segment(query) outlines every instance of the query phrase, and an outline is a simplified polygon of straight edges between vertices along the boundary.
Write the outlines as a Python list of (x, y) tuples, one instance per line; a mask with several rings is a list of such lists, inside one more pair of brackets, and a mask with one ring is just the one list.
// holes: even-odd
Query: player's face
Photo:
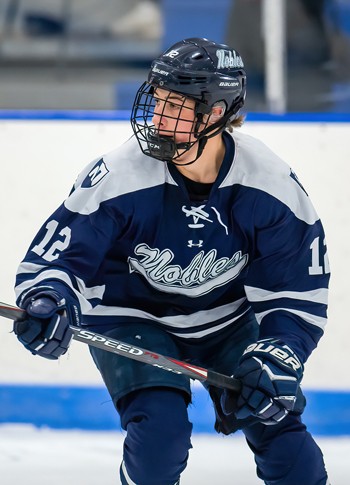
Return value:
[(173, 137), (176, 143), (189, 142), (194, 141), (193, 132), (195, 115), (194, 111), (195, 105), (194, 101), (179, 94), (162, 89), (157, 88), (154, 93), (155, 106), (152, 121), (158, 131), (160, 136), (168, 136)]

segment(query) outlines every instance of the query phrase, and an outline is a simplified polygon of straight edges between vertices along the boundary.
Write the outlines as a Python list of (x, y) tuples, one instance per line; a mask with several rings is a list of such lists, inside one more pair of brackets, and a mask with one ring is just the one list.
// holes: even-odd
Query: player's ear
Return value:
[(225, 108), (222, 106), (214, 106), (212, 109), (212, 111), (209, 117), (209, 124), (213, 124), (217, 122), (224, 116), (225, 112)]

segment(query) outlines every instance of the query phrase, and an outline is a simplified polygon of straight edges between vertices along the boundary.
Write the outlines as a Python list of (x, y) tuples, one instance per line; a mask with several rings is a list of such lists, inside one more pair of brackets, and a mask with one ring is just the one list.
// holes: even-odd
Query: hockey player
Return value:
[[(329, 272), (323, 227), (307, 194), (290, 167), (261, 142), (237, 130), (244, 120), (240, 113), (246, 94), (246, 76), (241, 56), (230, 47), (194, 37), (175, 44), (152, 63), (147, 81), (137, 91), (131, 118), (134, 135), (120, 147), (90, 164), (79, 176), (70, 195), (40, 229), (18, 270), (16, 286), (17, 304), (28, 312), (26, 321), (15, 323), (14, 330), (22, 344), (33, 353), (54, 360), (67, 351), (72, 335), (68, 324), (80, 325), (120, 340), (239, 378), (243, 384), (241, 394), (208, 387), (216, 412), (215, 430), (227, 434), (241, 428), (255, 457), (258, 475), (267, 485), (327, 485), (327, 476), (321, 452), (300, 418), (305, 404), (300, 387), (305, 363), (323, 334), (326, 317)], [(122, 484), (153, 485), (177, 485), (189, 458), (191, 430), (186, 408), (192, 399), (189, 378), (94, 348), (89, 349), (119, 414), (126, 436), (120, 474)]]

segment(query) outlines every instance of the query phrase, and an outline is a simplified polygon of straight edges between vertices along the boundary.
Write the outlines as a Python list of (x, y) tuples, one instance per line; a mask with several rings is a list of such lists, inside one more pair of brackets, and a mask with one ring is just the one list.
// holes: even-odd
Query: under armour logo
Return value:
[(194, 243), (193, 240), (188, 240), (188, 247), (192, 248), (193, 247), (202, 247), (204, 242), (203, 240), (199, 240), (198, 243)]

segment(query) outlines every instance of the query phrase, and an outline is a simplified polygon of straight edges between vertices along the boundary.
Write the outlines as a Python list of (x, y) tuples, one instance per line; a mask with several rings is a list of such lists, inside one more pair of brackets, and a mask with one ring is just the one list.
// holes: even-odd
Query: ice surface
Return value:
[[(0, 429), (0, 485), (16, 485), (20, 484), (33, 485), (116, 485), (120, 483), (118, 472), (122, 450), (123, 434), (116, 432), (56, 431), (49, 429), (39, 429), (27, 426), (2, 425)], [(241, 435), (228, 437), (209, 435), (195, 434), (192, 439), (193, 447), (191, 451), (189, 464), (182, 477), (181, 485), (258, 485), (263, 483), (255, 476), (255, 466), (252, 455)], [(332, 485), (350, 485), (350, 438), (335, 438), (315, 437), (323, 451)]]

